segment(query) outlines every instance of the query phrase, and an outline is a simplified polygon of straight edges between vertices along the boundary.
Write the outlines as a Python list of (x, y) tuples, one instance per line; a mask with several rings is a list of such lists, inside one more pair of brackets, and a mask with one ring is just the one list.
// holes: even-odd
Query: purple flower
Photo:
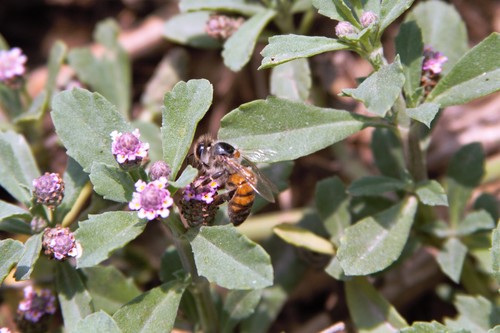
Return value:
[(64, 228), (60, 226), (55, 227), (57, 228), (49, 228), (45, 229), (43, 238), (42, 242), (42, 246), (45, 254), (55, 259), (60, 261), (65, 260), (71, 257), (72, 258), (78, 257), (82, 254), (82, 249), (79, 243), (75, 239), (74, 235), (69, 228)]
[(47, 314), (54, 314), (56, 310), (55, 303), (55, 298), (49, 289), (42, 289), (39, 294), (35, 291), (31, 285), (24, 288), (24, 296), (23, 300), (19, 304), (18, 309), (18, 313), (22, 319), (32, 322), (38, 322), (43, 315)]
[(207, 178), (208, 177), (202, 176), (195, 183), (187, 185), (184, 190), (183, 197), (184, 201), (189, 201), (193, 200), (202, 201), (208, 204), (212, 203), (219, 187), (218, 183), (212, 179), (208, 184), (204, 185), (202, 184), (206, 182)]
[(149, 172), (149, 176), (152, 181), (160, 179), (162, 177), (168, 178), (170, 175), (172, 171), (168, 164), (166, 162), (162, 161), (155, 161), (151, 166)]
[(27, 58), (22, 52), (20, 48), (13, 48), (9, 50), (0, 50), (0, 81), (7, 81), (17, 76), (22, 76), (25, 72), (25, 65)]
[(0, 333), (11, 333), (11, 330), (10, 329), (6, 327), (2, 327), (1, 329), (0, 327)]
[(426, 46), (424, 49), (424, 59), (422, 67), (422, 70), (431, 72), (433, 74), (441, 74), (443, 64), (449, 59), (440, 52), (436, 51), (430, 46)]
[(112, 139), (112, 153), (119, 164), (126, 167), (139, 165), (143, 159), (147, 157), (149, 148), (149, 143), (144, 143), (139, 140), (140, 136), (139, 130), (135, 129), (132, 133), (124, 133), (113, 131), (110, 135)]
[(356, 32), (356, 30), (354, 26), (350, 23), (346, 21), (340, 21), (335, 28), (335, 30), (337, 37), (342, 38), (342, 37), (346, 37), (349, 35), (355, 34)]
[(34, 198), (37, 203), (41, 204), (46, 205), (50, 208), (54, 208), (60, 204), (64, 196), (64, 181), (58, 173), (50, 173), (46, 172), (45, 174), (37, 178), (32, 181)]
[(149, 183), (139, 180), (135, 183), (136, 190), (133, 194), (133, 198), (128, 207), (132, 210), (138, 210), (138, 218), (147, 218), (148, 220), (152, 220), (159, 216), (165, 218), (169, 216), (169, 208), (173, 205), (173, 200), (170, 195), (170, 192), (166, 189), (167, 180), (164, 176)]
[(220, 39), (224, 40), (227, 39), (238, 30), (239, 27), (243, 24), (244, 20), (243, 18), (235, 18), (224, 15), (212, 14), (206, 23), (205, 28), (206, 33), (213, 38)]

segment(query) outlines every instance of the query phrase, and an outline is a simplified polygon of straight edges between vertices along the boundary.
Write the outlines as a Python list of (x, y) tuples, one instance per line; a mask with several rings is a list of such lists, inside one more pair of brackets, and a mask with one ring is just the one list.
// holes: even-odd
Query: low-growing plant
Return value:
[[(238, 172), (233, 166), (223, 172), (189, 154), (199, 124), (212, 106), (213, 86), (202, 78), (178, 82), (164, 97), (160, 123), (131, 118), (130, 60), (118, 42), (118, 28), (111, 20), (100, 23), (94, 39), (104, 47), (99, 57), (86, 48), (68, 50), (61, 41), (53, 45), (48, 64), (49, 73), (45, 90), (33, 98), (27, 93), (23, 79), (25, 56), (2, 41), (0, 55), (0, 104), (6, 118), (0, 133), (0, 184), (12, 197), (0, 202), (0, 230), (13, 235), (0, 241), (1, 254), (0, 277), (3, 282), (13, 269), (15, 280), (29, 284), (18, 308), (18, 328), (23, 331), (45, 331), (58, 307), (62, 315), (61, 330), (72, 332), (168, 332), (175, 328), (206, 332), (266, 332), (276, 319), (291, 290), (303, 278), (304, 264), (281, 262), (280, 252), (272, 248), (285, 246), (283, 240), (299, 248), (302, 254), (326, 259), (325, 272), (342, 283), (350, 316), (347, 325), (360, 332), (496, 332), (499, 328), (498, 290), (500, 263), (500, 231), (497, 199), (485, 192), (471, 200), (472, 191), (480, 185), (485, 173), (485, 155), (480, 144), (472, 143), (457, 150), (443, 179), (429, 179), (425, 158), (432, 130), (448, 106), (462, 104), (500, 90), (500, 35), (496, 32), (469, 49), (465, 25), (452, 5), (439, 1), (420, 2), (408, 11), (414, 0), (312, 0), (271, 0), (265, 1), (181, 0), (181, 13), (165, 23), (165, 36), (174, 41), (196, 47), (221, 47), (225, 65), (236, 72), (248, 63), (260, 38), (274, 34), (262, 51), (261, 70), (271, 68), (271, 97), (243, 104), (223, 117), (216, 138), (258, 163), (269, 163), (260, 169), (281, 190), (286, 189), (293, 160), (316, 152), (372, 127), (371, 149), (379, 174), (358, 178), (347, 184), (337, 175), (318, 182), (313, 207), (295, 224), (269, 224), (277, 238), (258, 244), (229, 221), (223, 203), (234, 199), (234, 190), (227, 177)], [(409, 323), (371, 282), (411, 262), (413, 255), (423, 248), (428, 249), (454, 289), (453, 302), (459, 315), (442, 321)], [(372, 65), (374, 71), (353, 89), (344, 89), (342, 94), (362, 103), (368, 112), (364, 115), (317, 105), (310, 95), (312, 80), (308, 57), (341, 50), (353, 51)], [(168, 240), (155, 282), (138, 287), (113, 258), (135, 263), (128, 244), (143, 233), (148, 224), (156, 224)], [(46, 165), (44, 147), (37, 143), (43, 135), (42, 121), (49, 111), (56, 133), (69, 158), (64, 173), (40, 172), (40, 165)], [(317, 12), (337, 22), (335, 38), (307, 35)], [(56, 77), (65, 60), (75, 72), (82, 87), (57, 91)], [(381, 40), (385, 30), (404, 14), (390, 55)], [(212, 158), (242, 163), (236, 155), (228, 157), (227, 150)], [(272, 265), (287, 265), (287, 272), (275, 276)], [(254, 213), (266, 205), (259, 197), (253, 205)], [(259, 194), (259, 180), (245, 179)], [(331, 331), (340, 332), (345, 323), (332, 323)], [(47, 288), (37, 292), (35, 286)]]

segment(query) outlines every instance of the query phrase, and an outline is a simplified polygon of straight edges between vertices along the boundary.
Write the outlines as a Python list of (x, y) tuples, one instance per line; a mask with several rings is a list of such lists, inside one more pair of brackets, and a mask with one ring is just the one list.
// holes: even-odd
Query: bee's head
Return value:
[(194, 149), (194, 156), (197, 161), (204, 166), (207, 167), (209, 166), (210, 157), (212, 148), (214, 143), (214, 140), (208, 136), (203, 135), (196, 143)]

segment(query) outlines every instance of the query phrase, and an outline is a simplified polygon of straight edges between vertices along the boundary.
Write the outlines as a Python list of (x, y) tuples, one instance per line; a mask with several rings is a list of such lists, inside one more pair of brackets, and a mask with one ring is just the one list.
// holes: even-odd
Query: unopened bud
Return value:
[(335, 30), (337, 37), (342, 38), (340, 37), (345, 37), (356, 33), (356, 30), (354, 26), (350, 23), (346, 21), (340, 21), (335, 28)]
[(161, 178), (162, 177), (166, 177), (164, 178), (168, 179), (172, 171), (168, 164), (166, 162), (162, 161), (155, 161), (151, 166), (149, 172), (149, 176), (151, 181), (153, 181)]
[(34, 197), (36, 202), (47, 206), (51, 209), (60, 204), (64, 196), (64, 182), (58, 173), (50, 173), (46, 172), (44, 175), (33, 180), (32, 184)]
[(365, 28), (377, 22), (378, 18), (376, 14), (370, 11), (367, 11), (363, 13), (360, 20), (361, 21), (361, 25)]
[(243, 23), (244, 22), (243, 18), (235, 18), (224, 15), (212, 14), (209, 19), (206, 23), (205, 28), (206, 33), (213, 38), (225, 40), (229, 38), (233, 34), (234, 34)]
[(76, 241), (74, 235), (69, 228), (65, 228), (60, 226), (55, 227), (57, 228), (49, 228), (45, 229), (42, 242), (42, 246), (45, 254), (54, 259), (62, 261), (71, 258), (75, 258), (81, 256), (82, 250), (80, 244)]

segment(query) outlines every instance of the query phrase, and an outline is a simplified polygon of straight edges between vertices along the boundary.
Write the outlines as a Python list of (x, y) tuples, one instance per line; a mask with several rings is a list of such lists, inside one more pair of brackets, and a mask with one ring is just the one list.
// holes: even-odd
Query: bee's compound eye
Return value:
[(196, 158), (201, 159), (202, 157), (202, 156), (206, 150), (206, 147), (204, 143), (200, 143), (196, 148), (195, 150), (195, 154)]
[(231, 145), (225, 142), (219, 142), (215, 144), (214, 149), (214, 154), (216, 155), (229, 156), (233, 156), (234, 152), (235, 152), (235, 148)]

